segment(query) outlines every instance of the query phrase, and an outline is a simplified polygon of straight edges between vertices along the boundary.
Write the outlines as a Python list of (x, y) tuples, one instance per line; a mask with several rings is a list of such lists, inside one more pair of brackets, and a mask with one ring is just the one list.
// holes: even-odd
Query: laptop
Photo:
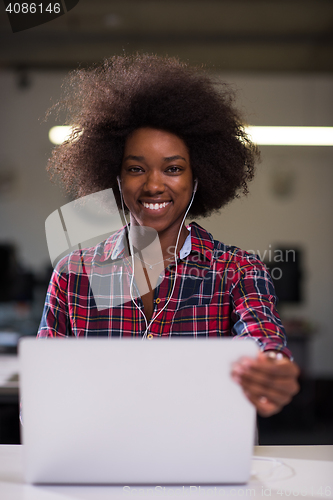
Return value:
[(19, 342), (20, 370), (20, 392), (22, 408), (25, 479), (30, 483), (93, 484), (206, 484), (244, 483), (249, 480), (255, 432), (255, 408), (245, 397), (240, 387), (230, 378), (231, 364), (242, 356), (256, 357), (258, 350), (257, 344), (252, 339), (155, 339), (151, 340), (99, 338), (63, 339), (24, 339)]

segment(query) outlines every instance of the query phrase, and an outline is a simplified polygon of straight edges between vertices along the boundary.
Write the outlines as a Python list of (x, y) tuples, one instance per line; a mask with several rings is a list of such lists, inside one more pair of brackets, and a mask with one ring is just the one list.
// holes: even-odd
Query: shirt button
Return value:
[(147, 336), (148, 339), (152, 339), (153, 338), (153, 334), (149, 333)]
[(159, 304), (161, 301), (160, 297), (159, 299), (158, 297), (155, 302), (157, 303), (155, 304)]

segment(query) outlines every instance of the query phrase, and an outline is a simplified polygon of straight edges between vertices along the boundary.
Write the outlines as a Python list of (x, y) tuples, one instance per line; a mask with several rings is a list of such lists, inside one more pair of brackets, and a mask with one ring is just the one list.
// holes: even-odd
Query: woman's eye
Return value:
[(142, 171), (143, 169), (141, 167), (137, 166), (133, 166), (128, 168), (128, 172), (130, 172), (137, 173)]
[(173, 173), (177, 173), (181, 171), (180, 167), (176, 166), (170, 166), (169, 168), (168, 166), (167, 172)]

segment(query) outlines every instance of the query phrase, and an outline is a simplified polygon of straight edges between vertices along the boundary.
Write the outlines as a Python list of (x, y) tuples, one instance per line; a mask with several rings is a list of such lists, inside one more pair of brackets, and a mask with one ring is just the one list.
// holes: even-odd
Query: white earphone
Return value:
[(175, 248), (174, 258), (175, 260), (175, 270), (172, 288), (171, 293), (167, 301), (162, 309), (148, 322), (146, 317), (144, 313), (140, 307), (136, 303), (132, 294), (132, 290), (134, 277), (134, 254), (133, 247), (130, 235), (129, 226), (126, 219), (124, 211), (124, 205), (121, 187), (121, 181), (118, 175), (117, 180), (121, 198), (122, 211), (125, 222), (126, 222), (127, 232), (129, 239), (130, 255), (131, 253), (133, 273), (131, 277), (130, 288), (130, 294), (132, 302), (142, 315), (145, 321), (146, 328), (144, 334), (143, 332), (142, 340), (146, 339), (148, 331), (151, 325), (167, 306), (170, 301), (172, 296), (174, 292), (176, 282), (178, 265), (177, 260), (177, 251), (178, 243), (181, 232), (182, 227), (185, 221), (187, 215), (192, 205), (195, 194), (197, 190), (198, 183), (198, 179), (195, 179), (191, 199), (184, 216), (178, 232)]

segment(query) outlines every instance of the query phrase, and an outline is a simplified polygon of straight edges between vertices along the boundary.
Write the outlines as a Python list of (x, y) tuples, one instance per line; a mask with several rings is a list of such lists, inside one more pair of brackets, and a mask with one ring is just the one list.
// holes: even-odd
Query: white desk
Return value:
[(279, 460), (279, 463), (260, 461), (253, 461), (253, 468), (254, 472), (249, 483), (245, 485), (211, 486), (188, 485), (184, 487), (170, 485), (136, 486), (130, 485), (125, 488), (121, 486), (33, 486), (24, 484), (22, 477), (22, 445), (1, 445), (0, 450), (0, 500), (124, 500), (131, 498), (165, 499), (170, 498), (200, 500), (207, 498), (246, 498), (286, 500), (298, 498), (303, 499), (333, 499), (333, 446), (295, 446), (267, 447), (263, 446), (255, 448), (255, 455)]

